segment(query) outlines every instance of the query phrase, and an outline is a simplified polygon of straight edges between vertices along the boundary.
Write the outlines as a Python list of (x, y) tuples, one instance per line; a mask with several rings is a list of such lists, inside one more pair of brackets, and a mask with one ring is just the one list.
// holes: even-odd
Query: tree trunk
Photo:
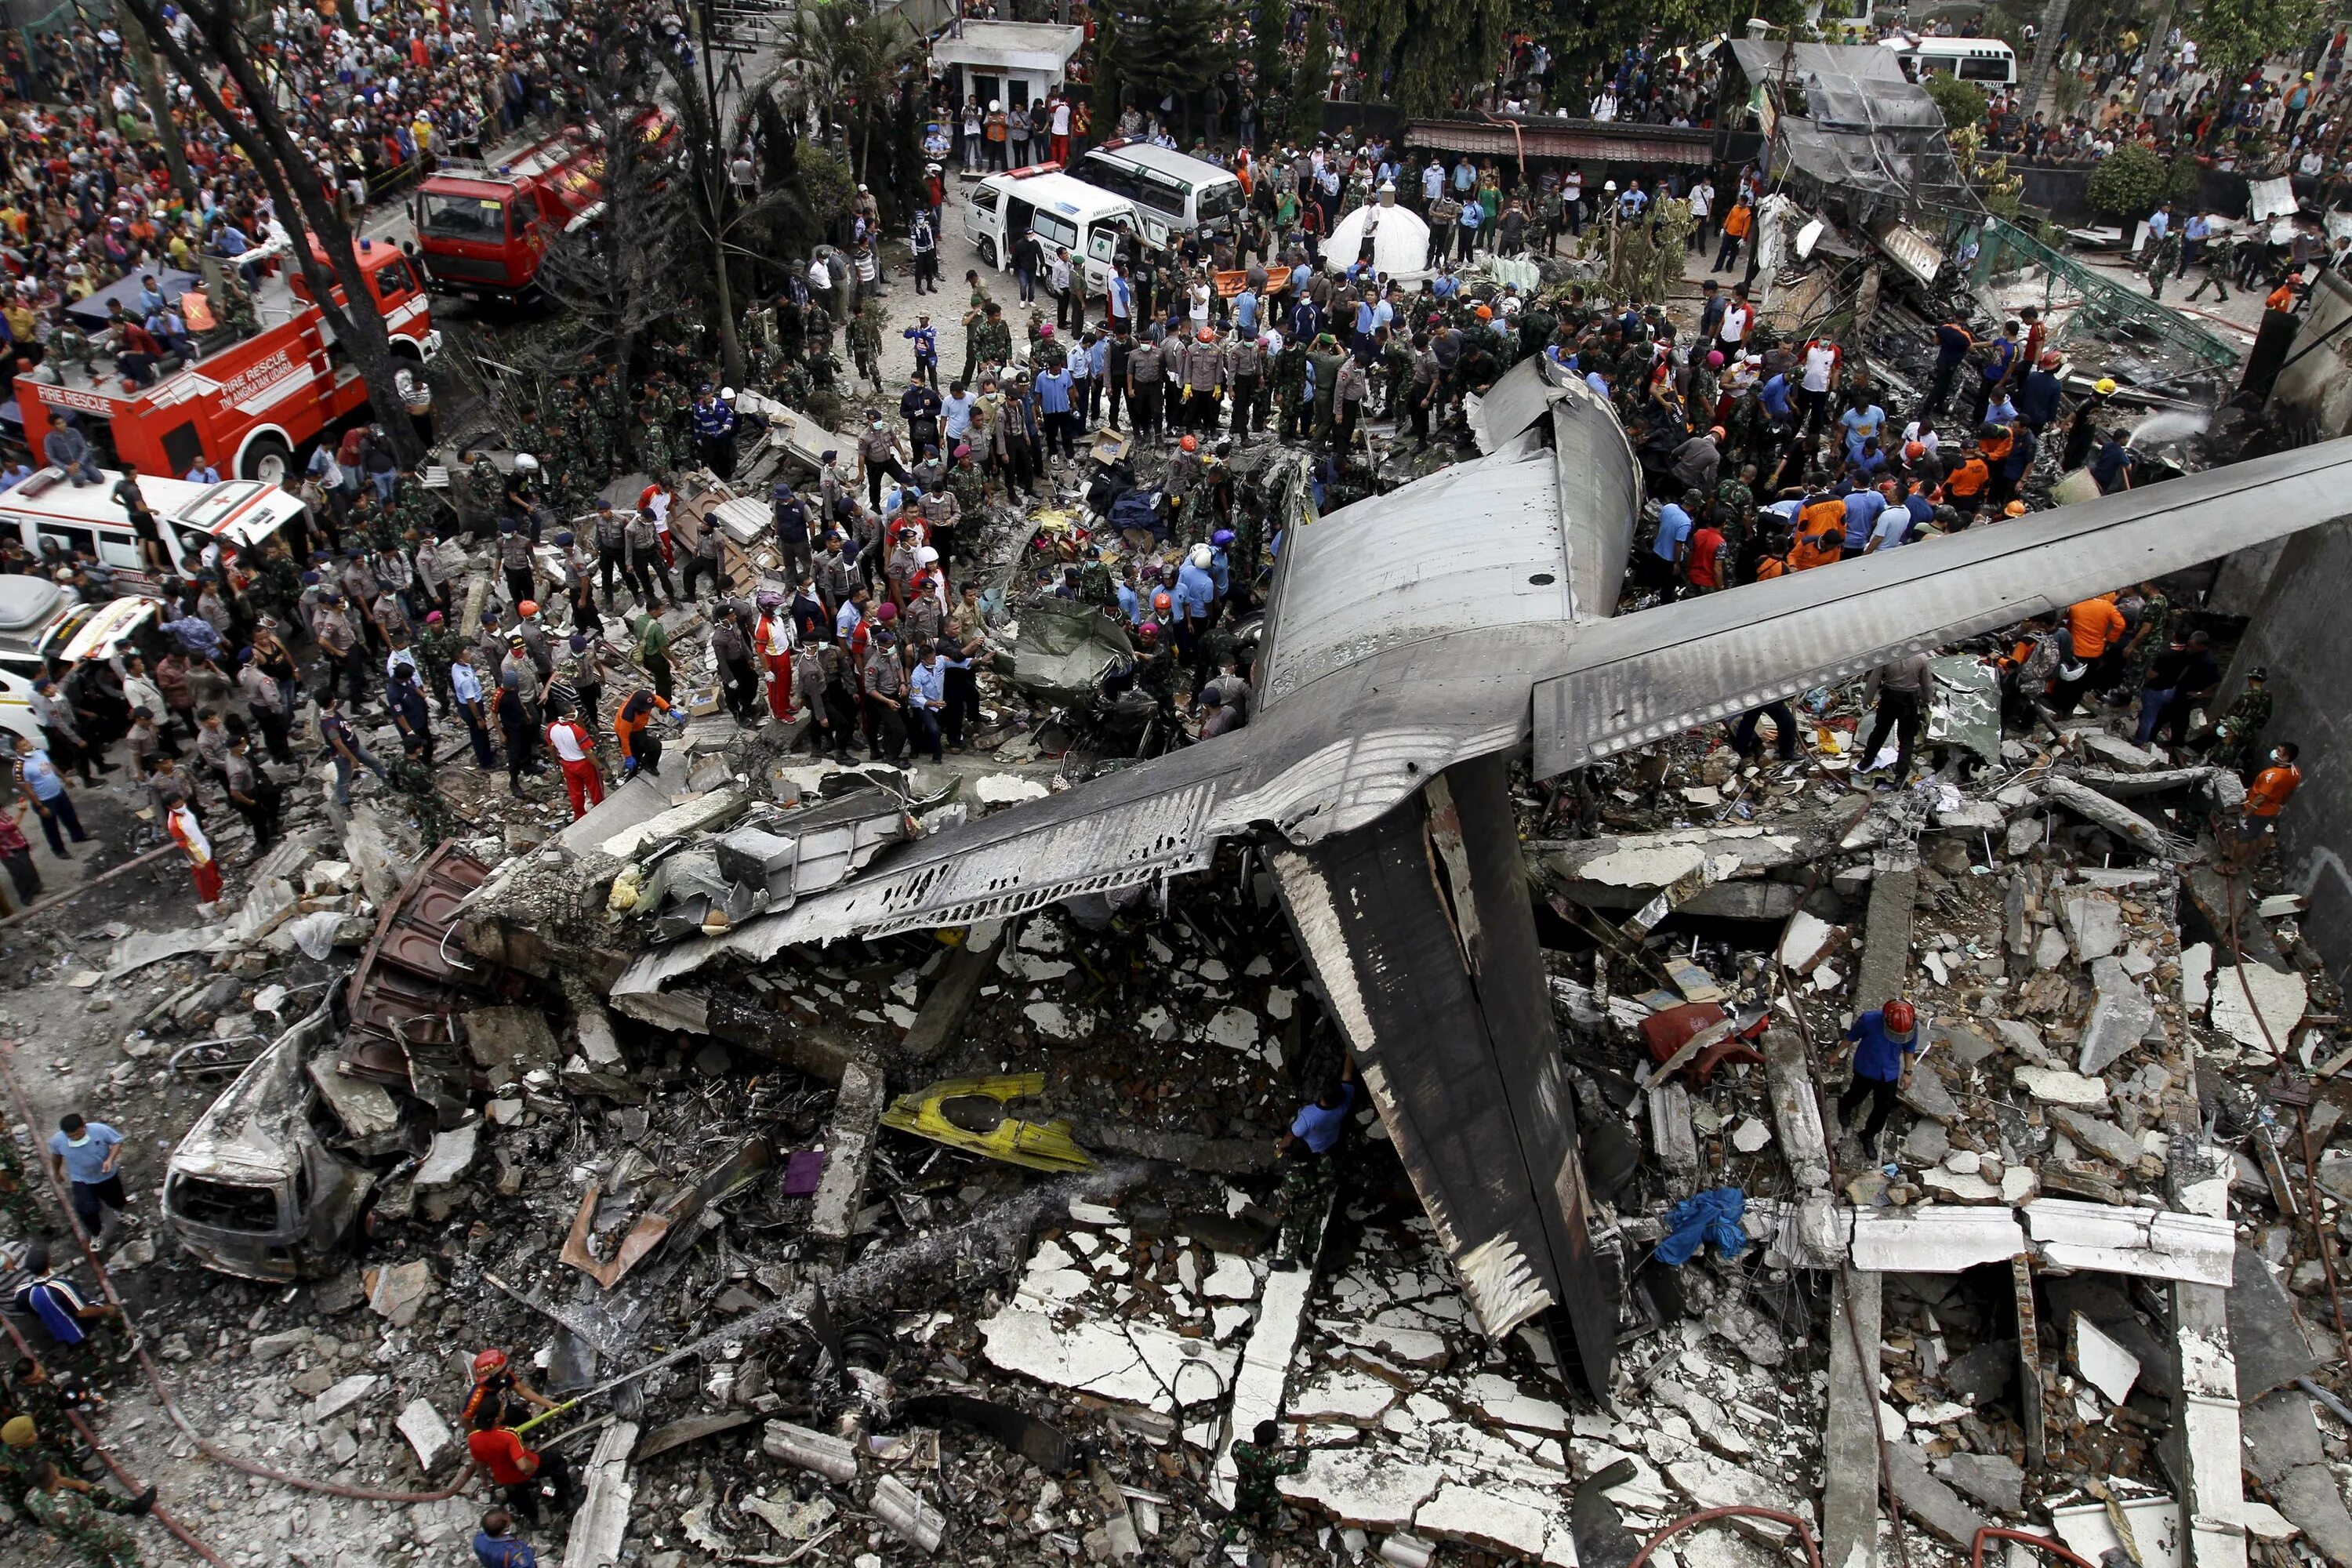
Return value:
[(191, 174), (168, 91), (144, 25), (135, 16), (125, 14), (121, 33), (141, 91), (152, 112), (174, 188), (194, 205), (198, 194)]
[(2031, 61), (2025, 96), (2025, 113), (2028, 120), (2050, 100), (2051, 67), (2056, 56), (2060, 36), (2064, 26), (2072, 0), (2047, 0)]
[[(389, 333), (357, 260), (355, 238), (321, 181), (320, 171), (290, 133), (274, 99), (246, 53), (235, 12), (220, 0), (183, 6), (209, 53), (236, 90), (245, 112), (232, 110), (194, 55), (163, 24), (159, 0), (124, 0), (125, 9), (141, 24), (194, 92), (196, 101), (258, 172), (293, 242), (293, 251), (323, 318), (362, 377), (383, 429), (404, 468), (415, 468), (425, 456), (423, 444), (403, 414)], [(327, 259), (323, 265), (312, 252), (313, 237)], [(339, 307), (331, 296), (340, 286), (345, 301)]]

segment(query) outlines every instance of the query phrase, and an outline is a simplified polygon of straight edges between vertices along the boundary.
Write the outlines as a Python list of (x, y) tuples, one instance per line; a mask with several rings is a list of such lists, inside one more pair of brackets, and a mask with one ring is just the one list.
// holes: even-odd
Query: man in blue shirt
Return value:
[(941, 723), (946, 703), (946, 671), (937, 645), (925, 649), (922, 661), (910, 674), (908, 712), (915, 726), (914, 752), (919, 754), (928, 748), (935, 764), (943, 763), (943, 735)]
[(513, 1518), (505, 1509), (493, 1509), (482, 1515), (480, 1530), (472, 1541), (472, 1548), (480, 1568), (540, 1568), (533, 1549), (515, 1533)]
[(1649, 583), (1653, 586), (1670, 586), (1676, 579), (1680, 552), (1693, 531), (1695, 521), (1682, 505), (1668, 501), (1661, 506), (1657, 529), (1647, 567)]
[(1844, 498), (1846, 526), (1843, 549), (1850, 555), (1863, 552), (1869, 542), (1880, 515), (1887, 507), (1886, 498), (1874, 488), (1861, 487), (1851, 490)]
[(1050, 458), (1057, 447), (1063, 458), (1074, 458), (1073, 419), (1071, 416), (1072, 377), (1066, 367), (1056, 366), (1038, 372), (1034, 379), (1038, 411), (1044, 419), (1043, 451)]
[(931, 325), (928, 314), (920, 314), (918, 326), (902, 330), (902, 337), (914, 344), (914, 358), (917, 376), (927, 383), (935, 395), (939, 387), (937, 329)]
[(88, 842), (89, 836), (83, 828), (63, 777), (47, 752), (28, 737), (18, 737), (15, 742), (19, 783), (31, 800), (53, 853), (62, 858), (72, 858), (65, 847), (61, 827), (77, 842)]
[(103, 1247), (111, 1239), (107, 1232), (112, 1215), (128, 1208), (120, 1172), (123, 1137), (109, 1124), (87, 1121), (77, 1113), (64, 1114), (48, 1143), (58, 1179), (69, 1184), (70, 1206), (84, 1229)]
[(1910, 1003), (1898, 999), (1858, 1016), (1844, 1032), (1844, 1038), (1855, 1042), (1852, 1084), (1838, 1103), (1837, 1117), (1843, 1125), (1865, 1099), (1871, 1102), (1871, 1114), (1860, 1137), (1865, 1152), (1872, 1152), (1895, 1102), (1907, 1058), (1919, 1053), (1921, 1045), (1916, 1010)]
[(1793, 426), (1795, 416), (1787, 374), (1777, 373), (1763, 383), (1759, 392), (1759, 402), (1767, 413), (1778, 425)]
[(1312, 1267), (1319, 1250), (1322, 1220), (1336, 1177), (1333, 1158), (1355, 1100), (1356, 1074), (1352, 1058), (1345, 1062), (1338, 1082), (1326, 1085), (1312, 1104), (1300, 1108), (1287, 1131), (1276, 1142), (1284, 1170), (1282, 1187), (1283, 1221), (1276, 1249), (1276, 1268)]
[(1347, 1118), (1353, 1106), (1356, 1086), (1355, 1066), (1351, 1057), (1344, 1064), (1339, 1080), (1325, 1087), (1314, 1102), (1298, 1110), (1288, 1131), (1277, 1141), (1276, 1151), (1286, 1158), (1296, 1156), (1301, 1145), (1312, 1156), (1328, 1155), (1344, 1131)]

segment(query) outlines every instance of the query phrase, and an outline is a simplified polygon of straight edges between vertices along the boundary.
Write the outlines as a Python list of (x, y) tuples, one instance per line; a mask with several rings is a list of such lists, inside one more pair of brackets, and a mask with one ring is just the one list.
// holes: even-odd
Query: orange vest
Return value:
[(2109, 596), (2082, 601), (2069, 608), (2068, 616), (2076, 659), (2086, 661), (2099, 658), (2126, 630), (2125, 619)]
[(2248, 794), (2246, 805), (2250, 815), (2265, 817), (2276, 816), (2300, 784), (2302, 775), (2298, 768), (2290, 763), (2266, 767), (2257, 776)]
[(1842, 559), (1843, 531), (1841, 526), (1800, 537), (1789, 555), (1789, 570), (1801, 571), (1835, 563)]

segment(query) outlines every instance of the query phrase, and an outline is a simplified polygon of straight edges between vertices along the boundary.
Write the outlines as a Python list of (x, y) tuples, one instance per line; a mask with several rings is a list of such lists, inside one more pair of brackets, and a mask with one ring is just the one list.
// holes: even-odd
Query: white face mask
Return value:
[(90, 1141), (89, 1134), (85, 1132), (82, 1136), (68, 1138), (69, 1146), (77, 1148), (88, 1145)]

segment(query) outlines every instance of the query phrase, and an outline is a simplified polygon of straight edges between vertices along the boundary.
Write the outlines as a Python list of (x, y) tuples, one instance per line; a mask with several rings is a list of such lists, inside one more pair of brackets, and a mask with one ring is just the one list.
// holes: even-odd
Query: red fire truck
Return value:
[[(446, 159), (418, 188), (410, 211), (430, 289), (475, 301), (525, 302), (533, 299), (549, 233), (567, 232), (593, 220), (602, 209), (604, 149), (592, 127), (574, 127), (539, 141), (498, 163)], [(648, 110), (634, 123), (647, 142), (659, 149), (675, 136), (675, 121), (664, 111)]]
[[(69, 363), (58, 353), (16, 380), (14, 411), (37, 463), (53, 423), (66, 414), (76, 414), (102, 466), (180, 479), (203, 463), (236, 478), (277, 483), (294, 476), (294, 455), (337, 422), (366, 406), (367, 388), (337, 344), (299, 270), (286, 267), (253, 290), (261, 330), (240, 337), (226, 328), (195, 334), (195, 353), (143, 387), (130, 383), (103, 351), (87, 363)], [(394, 355), (420, 363), (438, 347), (425, 292), (396, 246), (362, 239), (355, 245), (358, 261), (391, 335)], [(201, 281), (187, 273), (166, 273), (158, 279), (162, 292), (173, 299)], [(106, 292), (137, 288), (132, 279)]]

